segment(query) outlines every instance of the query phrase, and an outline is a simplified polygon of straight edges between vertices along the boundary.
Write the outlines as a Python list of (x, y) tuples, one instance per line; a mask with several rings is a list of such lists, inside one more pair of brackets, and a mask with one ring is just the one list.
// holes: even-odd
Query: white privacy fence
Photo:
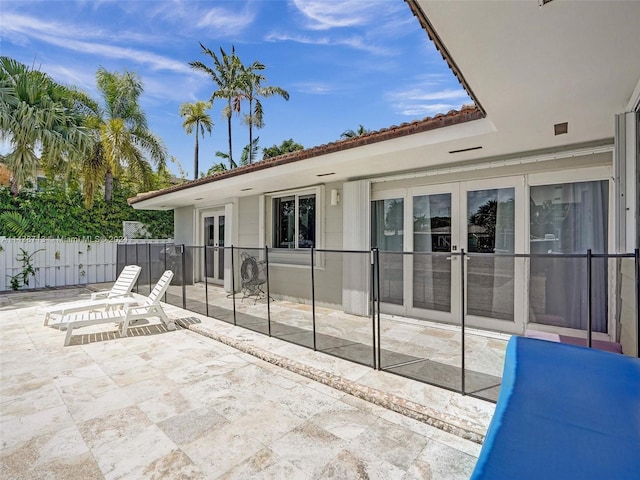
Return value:
[[(29, 238), (0, 238), (0, 291), (12, 290), (12, 284), (18, 286), (20, 290), (36, 288), (58, 287), (72, 285), (80, 285), (114, 281), (116, 276), (117, 245), (127, 243), (165, 243), (169, 240), (135, 240), (118, 238), (101, 240), (79, 238), (59, 239)], [(25, 276), (29, 284), (24, 284)]]

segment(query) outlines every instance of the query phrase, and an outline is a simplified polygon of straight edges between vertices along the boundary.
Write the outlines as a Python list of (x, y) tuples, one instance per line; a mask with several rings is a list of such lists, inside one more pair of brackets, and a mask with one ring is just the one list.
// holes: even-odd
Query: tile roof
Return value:
[(420, 24), (424, 29), (436, 48), (440, 53), (442, 57), (474, 103), (485, 117), (486, 112), (470, 87), (456, 63), (425, 14), (421, 7), (418, 4), (417, 0), (405, 0), (411, 10), (418, 20)]
[(306, 149), (288, 153), (283, 155), (236, 168), (195, 180), (172, 186), (161, 190), (143, 193), (139, 194), (135, 197), (128, 199), (128, 204), (133, 204), (156, 197), (190, 188), (257, 171), (341, 151), (437, 129), (483, 118), (484, 114), (476, 105), (464, 106), (459, 110), (452, 110), (445, 114), (439, 114), (424, 119), (393, 126), (359, 136), (337, 141)]

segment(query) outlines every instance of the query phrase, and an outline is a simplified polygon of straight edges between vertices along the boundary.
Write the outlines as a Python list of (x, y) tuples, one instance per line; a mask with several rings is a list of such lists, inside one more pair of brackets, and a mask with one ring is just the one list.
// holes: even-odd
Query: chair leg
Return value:
[(122, 323), (121, 336), (122, 337), (127, 337), (127, 331), (129, 324), (129, 320), (128, 316), (125, 316), (125, 318)]
[(176, 328), (174, 320), (170, 320), (162, 308), (163, 307), (158, 307), (156, 310), (157, 314), (165, 325), (168, 331), (174, 331)]
[(45, 326), (47, 326), (50, 318), (50, 314), (48, 311), (46, 314), (45, 312), (44, 325)]
[(69, 346), (70, 344), (73, 328), (71, 321), (67, 325), (67, 330), (65, 338), (64, 346)]

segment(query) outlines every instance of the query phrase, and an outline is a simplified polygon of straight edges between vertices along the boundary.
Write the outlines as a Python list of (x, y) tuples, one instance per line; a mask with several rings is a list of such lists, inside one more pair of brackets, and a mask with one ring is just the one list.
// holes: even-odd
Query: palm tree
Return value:
[(251, 158), (258, 154), (259, 146), (259, 137), (255, 137), (257, 138), (253, 139), (251, 144), (246, 144), (243, 150), (240, 161), (241, 165), (246, 165), (252, 163)]
[(132, 72), (109, 72), (100, 66), (96, 74), (96, 82), (103, 101), (103, 107), (88, 121), (95, 133), (94, 144), (89, 155), (84, 158), (83, 171), (85, 202), (89, 207), (92, 203), (93, 195), (101, 178), (105, 180), (105, 201), (110, 202), (112, 198), (113, 186), (113, 178), (125, 173), (140, 182), (143, 188), (151, 188), (153, 169), (144, 155), (148, 154), (151, 160), (159, 167), (165, 166), (167, 153), (163, 142), (148, 129), (146, 117), (138, 102), (143, 90), (143, 85), (138, 75)]
[(353, 138), (364, 135), (370, 133), (370, 130), (366, 129), (361, 123), (356, 131), (352, 130), (354, 129), (349, 129), (345, 131), (341, 134), (341, 139)]
[(198, 138), (200, 133), (204, 139), (205, 130), (211, 134), (214, 124), (206, 110), (212, 107), (212, 102), (198, 101), (194, 103), (183, 103), (180, 107), (180, 116), (185, 118), (182, 125), (185, 129), (187, 134), (191, 134), (195, 127), (194, 171), (194, 180), (198, 178), (199, 142)]
[[(89, 132), (84, 123), (91, 102), (88, 97), (80, 92), (57, 83), (44, 73), (30, 68), (19, 62), (3, 55), (0, 59), (0, 139), (9, 143), (11, 150), (4, 158), (11, 173), (11, 193), (17, 195), (20, 187), (26, 179), (34, 176), (36, 168), (40, 160), (56, 159), (66, 155), (76, 154), (87, 148), (90, 138)], [(35, 153), (40, 151), (40, 159)]]
[(225, 171), (227, 171), (227, 169), (224, 163), (220, 161), (220, 163), (215, 164), (211, 167), (209, 169), (206, 174), (208, 177), (217, 173), (221, 173)]
[(228, 139), (229, 151), (228, 156), (230, 167), (233, 168), (238, 165), (233, 161), (232, 148), (231, 120), (232, 112), (240, 112), (240, 101), (241, 101), (239, 80), (242, 67), (241, 62), (235, 53), (235, 49), (232, 45), (232, 51), (230, 56), (220, 47), (220, 58), (214, 52), (206, 47), (200, 41), (201, 51), (213, 60), (214, 65), (213, 69), (201, 62), (197, 61), (188, 62), (193, 69), (201, 71), (209, 75), (217, 86), (217, 90), (212, 93), (210, 101), (212, 102), (216, 98), (227, 99), (227, 105), (223, 110), (223, 116), (227, 117), (228, 129)]
[[(266, 77), (259, 72), (265, 69), (264, 65), (258, 61), (256, 61), (248, 67), (243, 67), (240, 79), (242, 95), (249, 103), (249, 112), (245, 117), (244, 121), (249, 127), (249, 145), (253, 145), (253, 126), (259, 129), (264, 128), (263, 112), (263, 108), (259, 98), (262, 97), (266, 98), (274, 95), (278, 95), (289, 101), (289, 95), (287, 91), (279, 87), (271, 86), (261, 86), (262, 82), (267, 80)], [(249, 164), (253, 163), (254, 152), (252, 148), (249, 151)]]

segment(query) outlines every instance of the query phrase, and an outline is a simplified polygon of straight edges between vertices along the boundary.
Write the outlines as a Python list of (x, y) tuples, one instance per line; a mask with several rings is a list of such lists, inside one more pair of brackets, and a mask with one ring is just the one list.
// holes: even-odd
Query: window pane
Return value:
[[(514, 253), (515, 239), (514, 229), (515, 225), (515, 188), (501, 188), (467, 192), (468, 248), (469, 253)], [(514, 257), (486, 256), (470, 257), (467, 269), (467, 314), (512, 321), (514, 320)]]
[[(214, 247), (215, 245), (215, 217), (204, 217), (204, 243), (205, 247)], [(205, 272), (206, 276), (211, 277), (215, 276), (214, 264), (215, 266), (214, 259), (212, 253), (215, 250), (211, 249), (207, 251), (207, 261), (205, 267), (206, 271)]]
[[(218, 247), (224, 247), (225, 216), (221, 214), (218, 218)], [(224, 260), (225, 256), (224, 253), (224, 249), (218, 249), (218, 279), (223, 281), (224, 277)]]
[(316, 199), (314, 194), (299, 196), (298, 199), (299, 219), (298, 226), (299, 231), (298, 238), (298, 248), (311, 248), (315, 246), (315, 225), (316, 221), (315, 208)]
[[(608, 180), (537, 186), (530, 187), (530, 254), (571, 253), (586, 254), (587, 249), (592, 249), (593, 253), (605, 253), (608, 249)], [(530, 315), (531, 322), (577, 329), (586, 329), (588, 304), (586, 266), (586, 260), (582, 258), (542, 257), (531, 258), (531, 269), (529, 289)], [(591, 305), (594, 331), (607, 333), (607, 263), (602, 259), (594, 259), (592, 263), (592, 294)]]
[(444, 194), (417, 196), (413, 198), (414, 249), (413, 264), (413, 303), (414, 307), (451, 312), (451, 261), (442, 255), (433, 255), (432, 252), (451, 252), (451, 194)]
[(467, 195), (468, 207), (468, 252), (494, 253), (514, 253), (514, 227), (515, 223), (514, 210), (514, 187), (497, 189), (474, 191), (469, 191)]
[(273, 248), (295, 248), (295, 196), (290, 196), (273, 199)]
[(404, 203), (403, 199), (376, 200), (371, 203), (372, 219), (371, 223), (372, 233), (372, 246), (380, 248), (380, 298), (382, 302), (402, 305), (404, 301), (403, 296), (403, 253), (404, 221)]

